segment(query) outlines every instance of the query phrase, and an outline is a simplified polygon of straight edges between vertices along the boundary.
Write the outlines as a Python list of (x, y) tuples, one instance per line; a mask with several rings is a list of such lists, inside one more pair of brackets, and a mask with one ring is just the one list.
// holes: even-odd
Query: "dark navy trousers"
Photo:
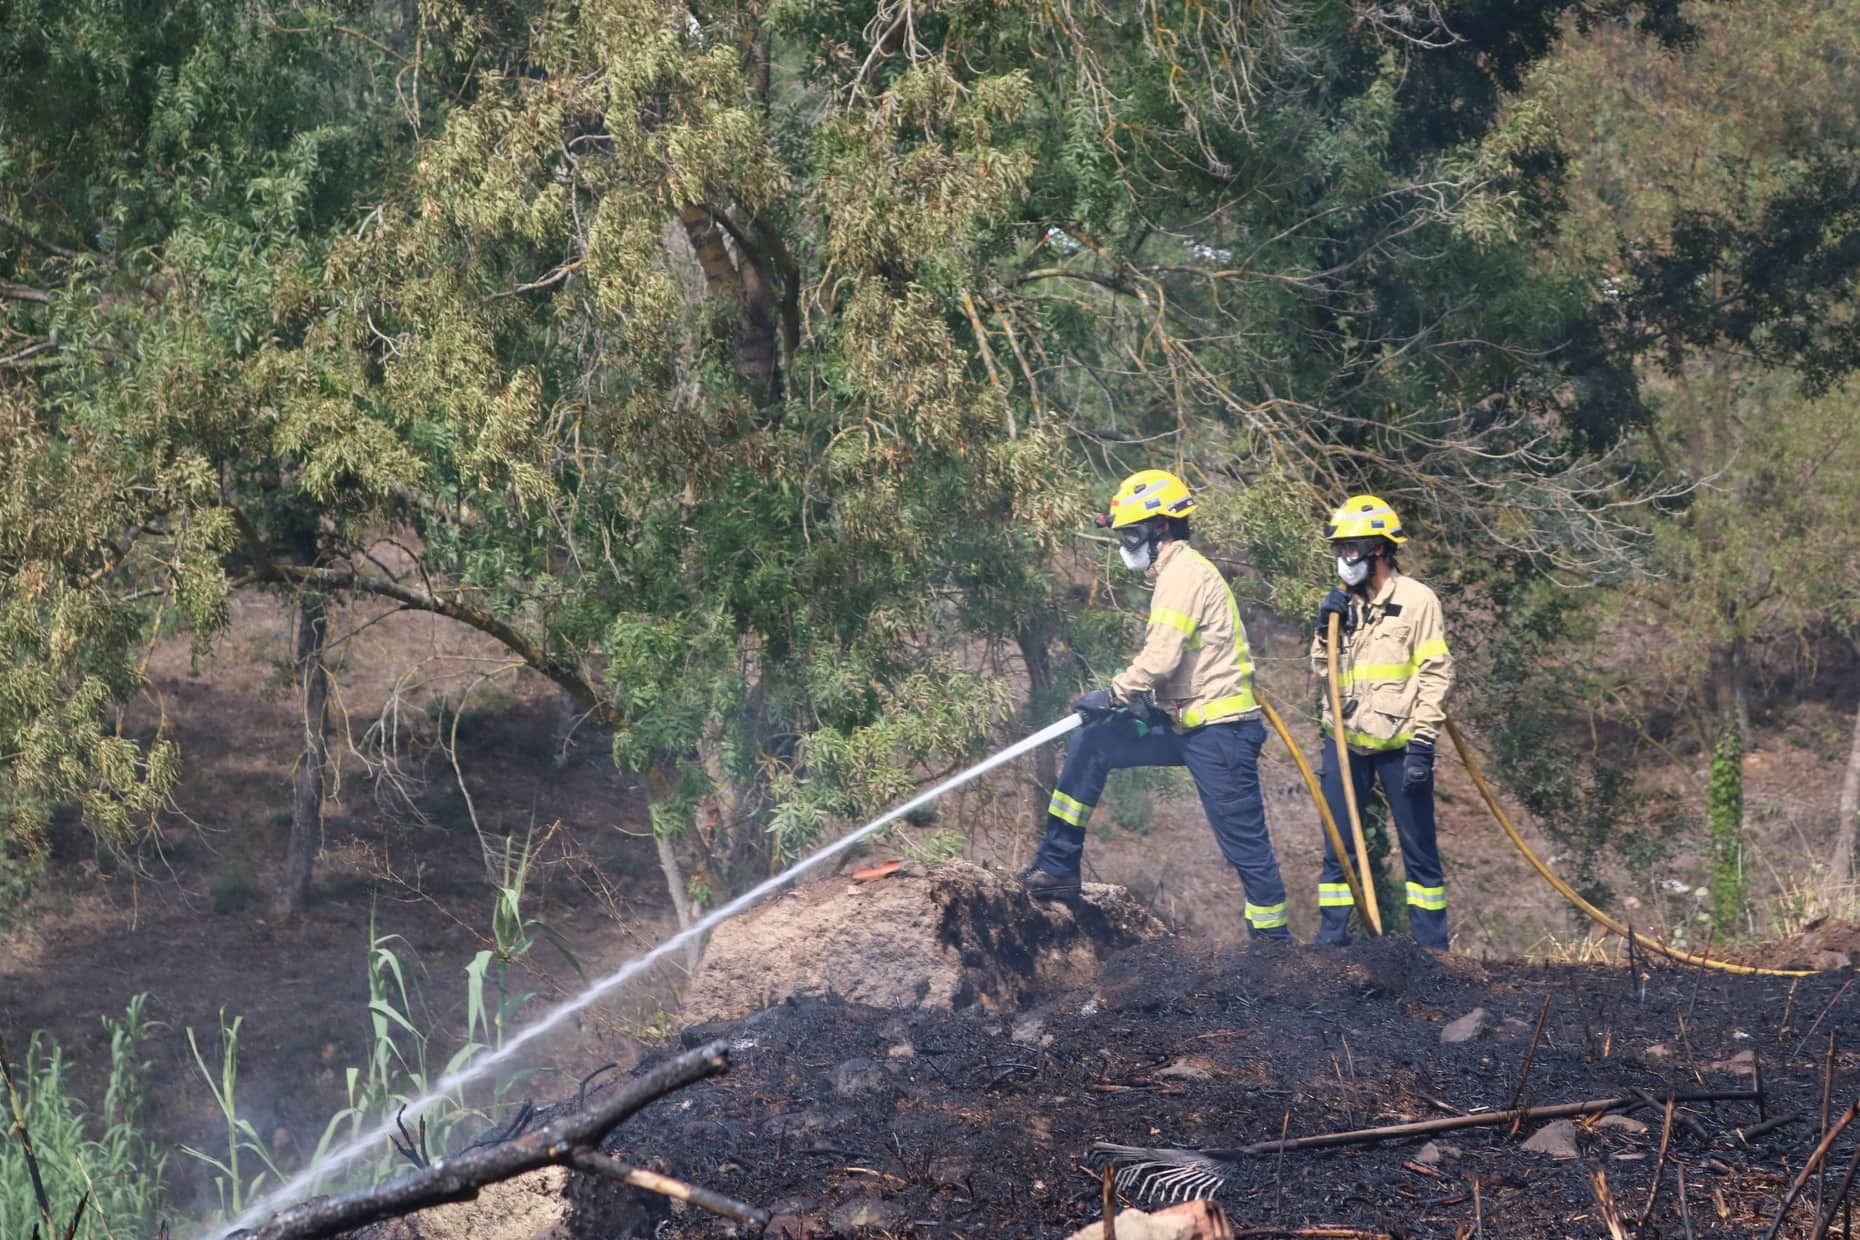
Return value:
[(1143, 727), (1127, 715), (1118, 715), (1076, 731), (1069, 746), (1068, 757), (1049, 806), (1045, 832), (1035, 854), (1034, 867), (1056, 875), (1071, 876), (1080, 873), (1087, 821), (1100, 798), (1110, 770), (1145, 766), (1187, 766), (1223, 855), (1240, 875), (1246, 899), (1245, 916), (1252, 935), (1288, 939), (1285, 889), (1267, 831), (1257, 763), (1266, 733), (1258, 718), (1209, 724), (1179, 732), (1168, 725)]
[[(1410, 926), (1414, 939), (1425, 947), (1448, 951), (1448, 930), (1444, 881), (1437, 845), (1434, 798), (1431, 787), (1414, 795), (1402, 791), (1405, 748), (1370, 754), (1350, 753), (1350, 768), (1358, 807), (1367, 804), (1374, 783), (1379, 782), (1397, 828), (1405, 873)], [(1320, 927), (1316, 943), (1348, 944), (1352, 899), (1326, 832), (1319, 892)], [(1321, 779), (1324, 796), (1348, 844), (1349, 821), (1333, 739), (1324, 735)]]

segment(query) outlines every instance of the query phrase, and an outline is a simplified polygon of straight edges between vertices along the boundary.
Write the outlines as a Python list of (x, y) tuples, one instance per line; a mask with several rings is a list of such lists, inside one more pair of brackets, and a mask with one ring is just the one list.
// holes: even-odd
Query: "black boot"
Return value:
[(1036, 868), (1031, 868), (1022, 874), (1020, 879), (1023, 890), (1033, 899), (1076, 899), (1081, 894), (1081, 882), (1078, 875), (1058, 875)]

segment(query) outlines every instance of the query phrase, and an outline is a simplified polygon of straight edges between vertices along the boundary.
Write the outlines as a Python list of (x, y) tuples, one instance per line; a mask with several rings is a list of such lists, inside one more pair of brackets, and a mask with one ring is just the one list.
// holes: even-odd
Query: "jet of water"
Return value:
[(312, 1188), (319, 1180), (351, 1162), (396, 1132), (396, 1121), (411, 1120), (434, 1103), (512, 1058), (521, 1048), (563, 1023), (668, 955), (746, 909), (808, 869), (837, 854), (939, 796), (1079, 727), (1081, 716), (1069, 714), (1039, 732), (1000, 751), (820, 849), (715, 910), (691, 926), (622, 965), (511, 1038), (503, 1047), (439, 1079), (427, 1093), (408, 1103), (394, 1118), (385, 1120), (346, 1143), (331, 1149), (288, 1181), (255, 1202), (229, 1224), (205, 1234), (205, 1240), (222, 1240), (233, 1232), (254, 1226)]

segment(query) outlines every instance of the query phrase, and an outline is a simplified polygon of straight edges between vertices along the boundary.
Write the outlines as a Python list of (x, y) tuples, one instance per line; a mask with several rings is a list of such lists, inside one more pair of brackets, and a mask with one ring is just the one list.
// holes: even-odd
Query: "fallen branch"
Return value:
[(567, 1164), (576, 1169), (697, 1206), (712, 1213), (763, 1228), (771, 1218), (768, 1212), (707, 1189), (639, 1168), (632, 1167), (594, 1148), (584, 1147), (571, 1151)]
[[(1183, 1200), (1211, 1193), (1224, 1186), (1241, 1161), (1266, 1154), (1374, 1143), (1475, 1127), (1603, 1113), (1646, 1105), (1638, 1090), (1627, 1095), (1520, 1109), (1511, 1109), (1287, 1139), (1263, 1141), (1239, 1147), (1190, 1149), (1158, 1149), (1093, 1142), (1088, 1158), (1116, 1167), (1118, 1188), (1144, 1196), (1159, 1195), (1166, 1200)], [(1756, 1101), (1756, 1092), (1749, 1090), (1676, 1091), (1668, 1096), (1675, 1102), (1718, 1101)]]
[[(577, 1155), (587, 1152), (618, 1124), (656, 1100), (727, 1068), (727, 1046), (721, 1040), (674, 1058), (582, 1109), (504, 1144), (470, 1150), (451, 1158), (438, 1159), (428, 1168), (389, 1182), (307, 1202), (283, 1211), (247, 1236), (252, 1240), (317, 1240), (382, 1219), (399, 1216), (430, 1206), (471, 1199), (483, 1187), (550, 1165), (574, 1165)], [(695, 1195), (685, 1198), (699, 1205), (707, 1204)]]
[(1734, 1130), (1739, 1139), (1746, 1143), (1758, 1136), (1762, 1135), (1789, 1124), (1806, 1119), (1813, 1113), (1805, 1109), (1770, 1118), (1754, 1124)]

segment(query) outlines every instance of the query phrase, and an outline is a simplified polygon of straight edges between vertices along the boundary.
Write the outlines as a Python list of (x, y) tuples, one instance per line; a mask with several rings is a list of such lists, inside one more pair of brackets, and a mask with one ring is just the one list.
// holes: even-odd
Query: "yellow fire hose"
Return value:
[(1306, 784), (1334, 853), (1342, 869), (1356, 908), (1365, 925), (1370, 924), (1370, 903), (1332, 813), (1322, 793), (1319, 781), (1279, 715), (1270, 704), (1261, 699), (1260, 704), (1265, 716), (1292, 756)]
[[(1261, 697), (1263, 712), (1292, 755), (1304, 779), (1332, 847), (1341, 864), (1360, 918), (1375, 934), (1382, 930), (1373, 884), (1366, 881), (1370, 868), (1350, 771), (1349, 752), (1343, 735), (1339, 667), (1340, 619), (1334, 612), (1328, 619), (1328, 685), (1341, 782), (1351, 820), (1357, 863), (1353, 868), (1339, 830), (1316, 777), (1277, 712)], [(1740, 964), (1680, 950), (1634, 930), (1586, 900), (1548, 867), (1518, 832), (1494, 794), (1455, 721), (1447, 717), (1444, 725), (1459, 757), (1492, 816), (1527, 862), (1572, 906), (1609, 931), (1658, 954), (1683, 963), (1743, 975), (1797, 977), (1814, 975), (1814, 970), (1772, 968)]]
[[(1341, 617), (1332, 611), (1328, 618), (1327, 662), (1328, 668), (1328, 685), (1339, 776), (1350, 821), (1358, 873), (1367, 876), (1371, 874), (1366, 842), (1354, 789), (1354, 782), (1344, 730), (1340, 688), (1339, 649), (1341, 642)], [(1376, 936), (1382, 934), (1382, 924), (1373, 881), (1361, 885), (1360, 890), (1353, 887), (1353, 894), (1365, 923)], [(1339, 846), (1338, 855), (1342, 857), (1343, 851)]]
[(1488, 784), (1455, 722), (1448, 717), (1445, 726), (1462, 763), (1494, 818), (1523, 856), (1542, 877), (1574, 907), (1605, 928), (1649, 950), (1681, 962), (1736, 974), (1785, 977), (1811, 976), (1815, 970), (1783, 969), (1744, 965), (1682, 951), (1631, 929), (1586, 900), (1551, 870), (1530, 847), (1508, 818)]
[[(1653, 952), (1682, 963), (1742, 975), (1785, 977), (1812, 976), (1816, 970), (1772, 968), (1740, 964), (1684, 951), (1634, 930), (1586, 900), (1548, 867), (1517, 830), (1498, 801), (1456, 723), (1449, 717), (1444, 725), (1462, 763), (1493, 818), (1530, 865), (1575, 908), (1607, 930)], [(1357, 910), (1365, 925), (1371, 925), (1369, 912), (1374, 906), (1373, 889), (1359, 876), (1368, 874), (1366, 859), (1360, 871), (1352, 865), (1339, 828), (1322, 793), (1320, 783), (1277, 711), (1261, 697), (1261, 709), (1297, 764), (1332, 847), (1340, 863)], [(1333, 696), (1333, 718), (1342, 718)], [(1332, 655), (1333, 694), (1337, 688)], [(1351, 788), (1351, 779), (1343, 777), (1345, 789)], [(1348, 772), (1347, 750), (1342, 769)]]

